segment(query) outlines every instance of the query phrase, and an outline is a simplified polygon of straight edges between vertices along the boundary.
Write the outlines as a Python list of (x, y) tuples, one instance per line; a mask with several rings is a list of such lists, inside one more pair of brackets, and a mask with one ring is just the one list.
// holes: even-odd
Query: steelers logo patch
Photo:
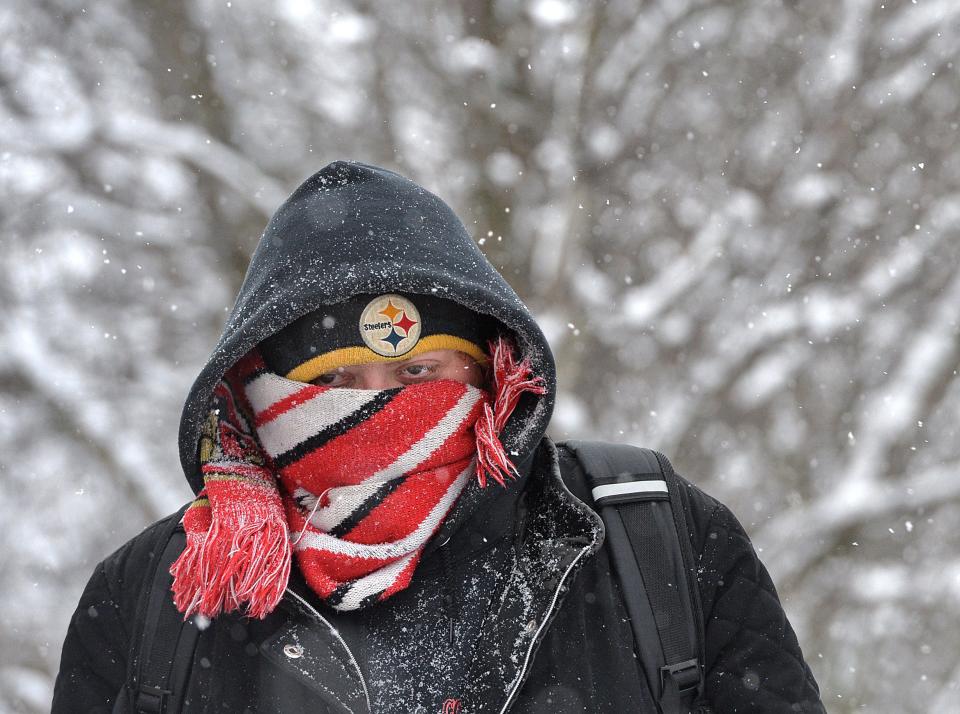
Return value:
[(383, 356), (400, 356), (410, 351), (419, 342), (422, 326), (420, 315), (417, 309), (409, 299), (395, 294), (385, 294), (373, 299), (364, 309), (360, 318), (359, 329), (363, 342), (376, 353)]

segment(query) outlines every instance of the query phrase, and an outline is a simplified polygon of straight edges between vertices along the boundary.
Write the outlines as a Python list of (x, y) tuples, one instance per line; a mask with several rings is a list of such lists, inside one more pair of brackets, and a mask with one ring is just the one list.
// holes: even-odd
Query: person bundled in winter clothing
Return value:
[[(557, 389), (551, 349), (525, 305), (484, 257), (450, 208), (434, 194), (392, 171), (356, 162), (335, 161), (306, 180), (275, 213), (260, 240), (222, 336), (187, 396), (180, 427), (180, 460), (196, 499), (186, 508), (148, 528), (96, 566), (67, 632), (53, 704), (53, 712), (588, 712), (659, 712), (662, 682), (650, 681), (625, 603), (631, 594), (617, 577), (583, 469), (573, 453), (545, 436)], [(697, 564), (695, 590), (702, 611), (701, 712), (823, 712), (818, 690), (771, 582), (741, 525), (725, 506), (683, 480), (682, 506)], [(150, 680), (159, 660), (167, 674), (161, 687)]]

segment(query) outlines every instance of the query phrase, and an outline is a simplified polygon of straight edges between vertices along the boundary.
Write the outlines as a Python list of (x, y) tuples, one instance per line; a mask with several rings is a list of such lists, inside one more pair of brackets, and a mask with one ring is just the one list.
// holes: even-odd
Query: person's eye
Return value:
[(341, 387), (346, 386), (350, 383), (351, 377), (349, 373), (342, 370), (333, 371), (325, 373), (314, 379), (312, 383), (319, 386)]
[(415, 363), (406, 365), (400, 369), (401, 377), (411, 380), (423, 380), (428, 378), (436, 372), (436, 368), (433, 364)]

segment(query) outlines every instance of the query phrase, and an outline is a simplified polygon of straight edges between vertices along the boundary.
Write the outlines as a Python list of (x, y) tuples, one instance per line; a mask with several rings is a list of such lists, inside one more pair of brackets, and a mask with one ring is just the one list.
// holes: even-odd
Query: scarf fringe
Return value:
[[(263, 504), (264, 487), (222, 480), (207, 487), (227, 485), (230, 495), (220, 495), (221, 506), (215, 512), (198, 501), (184, 517), (187, 534), (187, 544), (182, 554), (169, 570), (175, 579), (172, 586), (175, 606), (187, 617), (196, 614), (211, 618), (223, 612), (243, 609), (248, 616), (259, 619), (266, 617), (278, 604), (288, 583), (292, 560), (292, 551), (286, 519), (279, 496), (272, 494)], [(208, 521), (208, 527), (202, 527), (202, 520)], [(188, 515), (194, 523), (186, 524)]]
[(489, 477), (504, 487), (507, 479), (518, 476), (518, 470), (506, 453), (499, 436), (516, 407), (523, 393), (528, 392), (539, 395), (546, 394), (546, 389), (541, 376), (532, 374), (529, 359), (525, 358), (518, 362), (514, 354), (512, 342), (500, 336), (496, 341), (490, 341), (489, 346), (493, 368), (493, 383), (496, 389), (492, 406), (487, 403), (475, 426), (477, 449), (477, 478), (480, 486), (484, 488)]

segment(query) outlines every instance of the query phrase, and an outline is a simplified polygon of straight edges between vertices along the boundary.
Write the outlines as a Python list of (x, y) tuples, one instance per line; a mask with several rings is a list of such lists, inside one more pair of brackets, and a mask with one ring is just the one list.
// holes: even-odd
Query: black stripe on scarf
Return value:
[(340, 604), (345, 596), (348, 594), (355, 581), (348, 581), (341, 584), (335, 588), (325, 600), (328, 605), (335, 607)]
[(373, 593), (369, 595), (362, 599), (358, 605), (357, 609), (361, 609), (367, 607), (376, 603), (381, 600), (384, 591), (380, 591), (382, 592)]
[(405, 474), (383, 484), (342, 521), (329, 531), (329, 535), (339, 538), (343, 538), (365, 518), (391, 494), (406, 481), (407, 475)]
[(323, 446), (336, 437), (346, 433), (386, 407), (403, 388), (395, 388), (382, 391), (371, 400), (339, 421), (326, 427), (290, 449), (272, 458), (275, 466), (282, 469), (299, 460), (311, 452)]

